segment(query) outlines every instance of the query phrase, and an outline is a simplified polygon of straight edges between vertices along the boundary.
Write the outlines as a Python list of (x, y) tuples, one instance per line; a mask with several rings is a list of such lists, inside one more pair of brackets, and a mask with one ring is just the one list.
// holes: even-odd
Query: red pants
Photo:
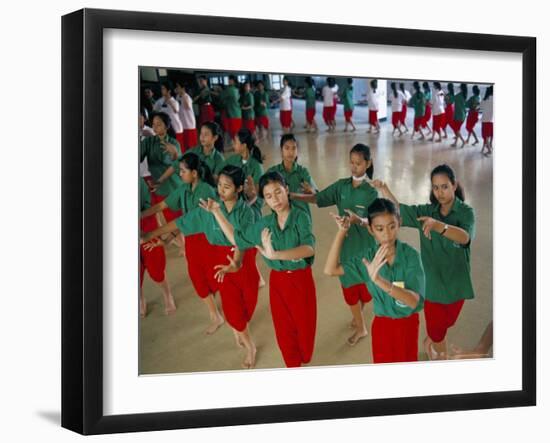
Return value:
[(252, 134), (254, 133), (256, 128), (255, 121), (254, 119), (244, 119), (243, 122), (243, 127), (244, 127), (249, 130)]
[(460, 132), (461, 127), (464, 122), (465, 121), (453, 120), (452, 121), (450, 124), (454, 132), (456, 133)]
[(314, 108), (306, 108), (306, 121), (309, 125), (313, 124), (314, 117), (316, 113), (316, 109)]
[(188, 269), (188, 273), (196, 292), (201, 298), (205, 298), (210, 294), (215, 293), (218, 289), (218, 284), (214, 277), (214, 263), (212, 251), (212, 246), (208, 242), (204, 234), (199, 233), (191, 235), (185, 237), (185, 252), (187, 260)]
[(332, 123), (334, 119), (336, 107), (334, 106), (324, 106), (323, 109), (323, 118), (324, 122), (328, 125)]
[(407, 105), (405, 102), (402, 107), (400, 123), (401, 122), (404, 126), (406, 118), (407, 114)]
[(269, 129), (269, 120), (268, 116), (257, 116), (255, 120), (256, 122), (256, 126), (260, 127), (264, 127), (265, 129)]
[(379, 123), (378, 122), (377, 110), (369, 110), (369, 124), (375, 126)]
[(346, 302), (349, 306), (356, 305), (360, 301), (367, 303), (371, 301), (372, 297), (367, 288), (365, 284), (361, 283), (347, 288), (342, 287), (343, 295)]
[(422, 125), (423, 119), (423, 117), (415, 117), (414, 120), (414, 131), (419, 131)]
[(293, 271), (271, 271), (269, 284), (270, 288), (270, 303), (275, 331), (278, 344), (287, 367), (298, 367), (310, 361), (312, 356), (315, 338), (317, 311), (315, 286), (310, 267)]
[[(256, 249), (249, 249), (245, 251), (241, 269), (235, 273), (227, 273), (219, 286), (223, 312), (227, 321), (231, 327), (240, 332), (244, 330), (251, 319), (257, 305), (259, 285), (259, 273), (257, 269), (255, 260), (257, 251)], [(213, 246), (213, 254), (216, 265), (221, 264), (228, 264), (227, 256), (233, 257), (233, 247), (225, 246)]]
[(281, 110), (280, 113), (280, 122), (282, 127), (285, 128), (289, 128), (291, 127), (292, 117), (292, 110), (285, 111)]
[(446, 125), (450, 125), (452, 129), (452, 123), (454, 115), (454, 107), (452, 104), (448, 104), (445, 108), (445, 121)]
[(446, 125), (445, 120), (445, 114), (444, 113), (437, 115), (433, 115), (433, 131), (439, 131), (443, 129)]
[(371, 336), (372, 334), (372, 341), (373, 363), (380, 363), (407, 362), (418, 360), (419, 315), (416, 313), (407, 317), (396, 319), (388, 317), (383, 317), (375, 316), (372, 325)]
[(429, 106), (427, 105), (425, 110), (424, 119), (422, 125), (423, 127), (427, 127), (427, 125), (430, 120), (432, 115), (431, 106)]
[(206, 122), (214, 122), (215, 120), (215, 112), (213, 106), (210, 104), (204, 104), (200, 106), (199, 121), (199, 126)]
[(487, 139), (485, 138), (493, 137), (493, 122), (482, 122), (482, 138)]
[(474, 128), (478, 121), (479, 115), (478, 111), (476, 111), (470, 110), (466, 121), (466, 128), (468, 132), (473, 132)]
[(182, 132), (180, 133), (176, 133), (176, 140), (178, 141), (180, 148), (182, 152), (183, 153), (185, 149), (184, 146), (185, 141), (184, 138), (184, 133)]
[(438, 343), (445, 339), (448, 329), (454, 325), (460, 313), (464, 303), (464, 299), (450, 304), (444, 304), (433, 302), (426, 300), (424, 304), (424, 312), (425, 316), (427, 333), (432, 341)]
[(221, 117), (221, 123), (222, 127), (225, 132), (228, 132), (229, 128), (229, 126), (227, 114), (225, 110), (223, 110), (222, 109), (220, 119)]
[(198, 140), (197, 131), (194, 127), (194, 129), (185, 129), (183, 133), (183, 146), (181, 147), (182, 151), (182, 153), (191, 148), (195, 147), (198, 143)]
[(349, 123), (352, 120), (353, 110), (345, 110), (344, 113), (345, 121)]
[[(180, 210), (174, 211), (169, 208), (165, 208), (162, 212), (167, 222), (169, 222), (178, 218), (182, 215), (182, 211)], [(154, 205), (158, 203), (163, 201), (166, 197), (167, 196), (162, 196), (155, 193), (151, 193), (151, 203)]]
[(140, 288), (143, 284), (145, 269), (153, 281), (159, 283), (165, 280), (165, 275), (166, 259), (164, 246), (162, 244), (147, 251), (144, 249), (144, 245), (140, 245)]
[(242, 126), (242, 118), (227, 118), (227, 126), (226, 130), (229, 134), (232, 140), (235, 137)]
[(402, 116), (402, 112), (400, 111), (395, 111), (393, 112), (392, 113), (392, 124), (394, 128), (396, 128), (398, 127), (400, 122), (401, 122)]

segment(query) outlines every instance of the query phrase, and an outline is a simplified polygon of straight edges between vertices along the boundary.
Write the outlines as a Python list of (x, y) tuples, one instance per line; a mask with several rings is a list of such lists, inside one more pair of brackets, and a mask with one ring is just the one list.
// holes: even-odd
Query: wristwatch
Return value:
[(440, 234), (442, 237), (448, 229), (449, 227), (447, 223), (446, 225), (445, 223), (444, 228)]

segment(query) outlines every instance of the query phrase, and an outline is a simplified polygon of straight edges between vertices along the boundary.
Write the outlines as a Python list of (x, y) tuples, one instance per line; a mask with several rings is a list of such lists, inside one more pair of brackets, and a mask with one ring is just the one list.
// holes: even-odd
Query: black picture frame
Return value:
[[(312, 420), (525, 406), (536, 405), (536, 38), (525, 37), (401, 29), (236, 18), (88, 9), (83, 9), (62, 17), (62, 370), (62, 426), (82, 434), (98, 434)], [(522, 128), (523, 243), (522, 292), (522, 390), (465, 394), (264, 406), (105, 416), (103, 410), (103, 355), (102, 332), (103, 200), (102, 98), (103, 84), (103, 31), (108, 28), (292, 39), (417, 47), (509, 52), (521, 54), (523, 79)]]

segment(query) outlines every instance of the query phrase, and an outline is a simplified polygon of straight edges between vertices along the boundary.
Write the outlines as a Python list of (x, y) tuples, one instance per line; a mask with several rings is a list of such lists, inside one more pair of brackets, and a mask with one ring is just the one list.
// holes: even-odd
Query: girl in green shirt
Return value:
[(256, 90), (254, 94), (254, 99), (256, 122), (255, 120), (256, 126), (259, 130), (259, 135), (258, 140), (260, 141), (266, 139), (267, 137), (269, 126), (269, 115), (268, 111), (270, 106), (270, 100), (269, 95), (265, 88), (264, 82), (260, 80), (256, 82)]
[[(324, 189), (316, 193), (301, 194), (291, 193), (291, 199), (317, 204), (319, 208), (337, 205), (339, 216), (349, 215), (351, 219), (351, 226), (343, 246), (340, 259), (344, 261), (360, 253), (367, 248), (374, 246), (374, 239), (365, 227), (366, 208), (379, 196), (376, 190), (369, 182), (373, 175), (373, 161), (369, 147), (362, 144), (356, 144), (349, 153), (351, 177), (341, 179)], [(363, 308), (372, 298), (364, 283), (355, 284), (341, 277), (341, 282), (344, 299), (350, 309), (352, 316), (351, 328), (355, 331), (347, 340), (348, 345), (353, 346), (364, 337), (369, 335), (363, 315)]]
[(240, 98), (240, 102), (242, 113), (242, 125), (246, 128), (255, 136), (256, 131), (255, 118), (255, 101), (254, 96), (251, 91), (250, 82), (246, 81), (242, 87), (242, 92)]
[(267, 264), (272, 270), (270, 276), (270, 305), (277, 341), (287, 367), (297, 367), (310, 361), (313, 353), (316, 327), (317, 308), (315, 286), (311, 270), (313, 260), (315, 239), (312, 232), (311, 222), (306, 213), (290, 204), (288, 187), (282, 175), (273, 171), (263, 175), (260, 180), (260, 194), (272, 211), (254, 224), (243, 229), (235, 229), (222, 212), (218, 203), (211, 199), (201, 204), (203, 208), (213, 213), (220, 227), (230, 242), (240, 249), (256, 247), (264, 257)]
[(420, 140), (424, 140), (425, 136), (422, 130), (424, 123), (424, 119), (426, 108), (426, 99), (424, 93), (421, 91), (419, 81), (414, 81), (413, 86), (415, 92), (411, 98), (409, 102), (414, 108), (414, 125), (412, 134), (410, 139), (414, 139), (416, 132), (420, 133)]
[(367, 228), (377, 242), (373, 247), (363, 250), (362, 253), (345, 261), (341, 261), (341, 249), (350, 228), (350, 217), (333, 215), (339, 228), (328, 255), (324, 271), (328, 275), (345, 277), (356, 283), (366, 283), (373, 298), (374, 320), (372, 324), (372, 350), (374, 363), (384, 363), (414, 361), (418, 360), (419, 311), (422, 309), (424, 297), (424, 273), (418, 252), (410, 246), (399, 241), (397, 237), (400, 225), (399, 211), (391, 200), (377, 198), (368, 206)]
[[(202, 232), (190, 232), (182, 227), (181, 232), (185, 237), (185, 254), (187, 261), (188, 274), (197, 294), (207, 306), (211, 322), (205, 331), (207, 335), (213, 334), (224, 322), (214, 299), (214, 295), (218, 290), (218, 283), (215, 278), (213, 257), (210, 244)], [(142, 218), (151, 215), (166, 207), (182, 210), (184, 215), (198, 207), (201, 199), (215, 198), (214, 182), (209, 169), (195, 153), (186, 153), (182, 158), (179, 164), (179, 172), (184, 184), (174, 191), (163, 201), (142, 212)], [(143, 242), (166, 233), (179, 231), (178, 218), (156, 230), (143, 236)]]
[(468, 144), (471, 136), (473, 135), (475, 142), (474, 140), (473, 147), (480, 142), (475, 131), (475, 127), (479, 119), (480, 99), (480, 90), (478, 86), (474, 85), (472, 89), (473, 95), (467, 100), (466, 105), (468, 109), (468, 114), (466, 122), (466, 127), (468, 134), (468, 136), (466, 140), (466, 144)]
[[(474, 299), (474, 291), (471, 277), (470, 254), (471, 242), (475, 235), (475, 214), (473, 209), (464, 202), (464, 192), (457, 180), (451, 166), (444, 164), (433, 169), (431, 173), (431, 186), (430, 203), (422, 205), (399, 205), (403, 226), (417, 228), (421, 234), (420, 238), (421, 256), (426, 275), (426, 300), (424, 309), (428, 338), (423, 342), (429, 359), (447, 359), (446, 333), (448, 329), (454, 325), (466, 299)], [(397, 203), (397, 199), (393, 195), (385, 183), (377, 182), (375, 184), (385, 196)]]
[(461, 148), (464, 148), (465, 142), (460, 130), (463, 123), (466, 117), (466, 109), (467, 89), (467, 85), (464, 83), (460, 83), (460, 92), (454, 95), (454, 111), (453, 120), (451, 126), (455, 134), (455, 140), (453, 144), (451, 144), (452, 147), (456, 147), (459, 139), (462, 141)]

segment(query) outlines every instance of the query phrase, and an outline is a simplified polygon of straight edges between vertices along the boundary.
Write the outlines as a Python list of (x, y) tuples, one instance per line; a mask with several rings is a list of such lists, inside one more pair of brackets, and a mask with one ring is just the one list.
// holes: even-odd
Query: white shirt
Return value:
[(374, 92), (370, 87), (367, 93), (367, 101), (368, 107), (370, 111), (377, 111), (378, 109), (378, 93)]
[(445, 98), (444, 100), (445, 95), (443, 91), (439, 90), (434, 90), (431, 101), (432, 108), (432, 112), (434, 116), (443, 114), (445, 111)]
[(332, 88), (327, 85), (325, 85), (322, 90), (323, 102), (323, 106), (326, 107), (330, 107), (334, 106), (334, 97), (338, 90), (338, 86), (336, 85)]
[(397, 92), (397, 96), (396, 98), (392, 90), (391, 94), (390, 92), (392, 108), (392, 112), (400, 112), (402, 109), (403, 104), (406, 99), (404, 94), (403, 93), (403, 92), (398, 90)]
[[(160, 97), (155, 103), (154, 107), (154, 111), (166, 113), (170, 118), (171, 125), (175, 132), (175, 133), (179, 133), (183, 132), (183, 126), (179, 117), (179, 103), (171, 96), (169, 100), (173, 107), (167, 104), (165, 106), (165, 101), (164, 97)], [(173, 106), (176, 110), (174, 112)]]
[(283, 111), (290, 111), (292, 108), (291, 95), (292, 97), (291, 89), (289, 86), (285, 86), (282, 90), (281, 92), (280, 101), (280, 110)]
[[(139, 168), (139, 173), (140, 177), (147, 177), (151, 175), (149, 170), (148, 167), (147, 157), (145, 157), (143, 161), (140, 163)], [(140, 141), (141, 141), (147, 136), (151, 136), (155, 135), (153, 129), (149, 127), (146, 125), (144, 125), (143, 128), (140, 128), (139, 133), (140, 137)]]
[(493, 96), (491, 96), (486, 100), (482, 100), (480, 106), (480, 110), (482, 114), (481, 122), (493, 122)]
[(179, 110), (178, 114), (182, 124), (183, 130), (196, 129), (196, 121), (195, 116), (192, 105), (192, 100), (190, 96), (186, 93), (182, 96), (177, 96), (177, 100), (179, 105)]
[(411, 94), (408, 90), (405, 89), (405, 92), (404, 92), (407, 103), (411, 98), (412, 96)]

